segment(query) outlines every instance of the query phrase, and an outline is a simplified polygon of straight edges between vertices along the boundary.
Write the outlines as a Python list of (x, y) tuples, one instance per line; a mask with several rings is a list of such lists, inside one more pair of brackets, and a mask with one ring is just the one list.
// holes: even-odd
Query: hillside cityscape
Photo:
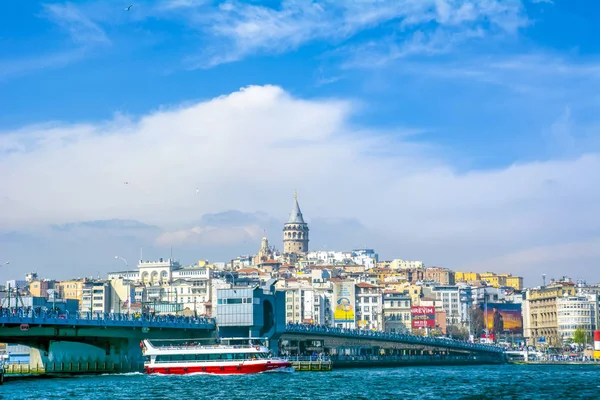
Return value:
[[(500, 344), (508, 348), (522, 348), (526, 345), (543, 350), (580, 346), (583, 351), (592, 343), (591, 337), (598, 326), (600, 286), (571, 281), (567, 276), (557, 279), (550, 278), (538, 287), (526, 287), (523, 278), (506, 271), (487, 272), (455, 271), (442, 267), (425, 265), (422, 261), (397, 259), (381, 260), (374, 249), (354, 249), (350, 251), (310, 251), (310, 231), (295, 196), (288, 221), (283, 225), (283, 251), (278, 251), (264, 236), (254, 255), (243, 255), (227, 262), (211, 262), (203, 259), (192, 265), (183, 265), (174, 259), (138, 260), (137, 267), (131, 269), (128, 260), (115, 256), (126, 268), (111, 272), (105, 277), (75, 278), (61, 281), (39, 277), (35, 271), (7, 281), (0, 294), (2, 312), (15, 314), (38, 310), (67, 316), (76, 313), (91, 315), (126, 314), (176, 315), (192, 317), (214, 317), (221, 304), (216, 295), (218, 289), (255, 286), (273, 282), (277, 291), (285, 292), (285, 318), (287, 324), (321, 326), (449, 338), (478, 343)], [(13, 346), (13, 352), (27, 353), (23, 346)]]

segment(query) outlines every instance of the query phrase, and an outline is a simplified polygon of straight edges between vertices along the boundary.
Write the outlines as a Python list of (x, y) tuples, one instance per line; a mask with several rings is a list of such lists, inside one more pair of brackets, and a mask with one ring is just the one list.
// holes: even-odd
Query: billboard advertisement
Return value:
[(436, 317), (435, 307), (429, 306), (411, 306), (412, 328), (430, 328), (435, 327), (435, 315)]
[(334, 323), (354, 322), (355, 318), (355, 285), (354, 281), (343, 281), (341, 282), (336, 282), (333, 288), (334, 302)]
[(505, 303), (487, 303), (487, 321), (485, 321), (486, 317), (486, 306), (482, 304), (482, 309), (484, 312), (484, 322), (487, 322), (486, 326), (490, 333), (498, 334), (506, 332), (518, 334), (523, 333), (523, 324), (521, 304)]

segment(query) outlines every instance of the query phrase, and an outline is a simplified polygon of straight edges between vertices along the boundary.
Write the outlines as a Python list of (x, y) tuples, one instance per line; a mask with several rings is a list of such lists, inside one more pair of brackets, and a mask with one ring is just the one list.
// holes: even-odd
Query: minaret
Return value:
[(294, 193), (294, 204), (288, 221), (284, 226), (284, 235), (283, 239), (284, 247), (284, 253), (292, 253), (299, 254), (308, 252), (309, 234), (309, 229), (303, 218), (297, 199), (297, 193)]

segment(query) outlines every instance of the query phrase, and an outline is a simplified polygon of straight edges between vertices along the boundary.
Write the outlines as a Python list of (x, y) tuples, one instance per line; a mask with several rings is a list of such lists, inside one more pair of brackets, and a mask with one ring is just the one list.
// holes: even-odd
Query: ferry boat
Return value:
[(141, 344), (143, 354), (145, 358), (144, 369), (147, 374), (174, 374), (178, 375), (194, 373), (221, 374), (250, 374), (254, 373), (288, 371), (293, 369), (291, 362), (285, 359), (271, 357), (268, 347), (257, 345), (210, 345), (204, 346), (195, 344), (177, 345), (170, 344), (162, 345), (154, 344), (145, 339)]

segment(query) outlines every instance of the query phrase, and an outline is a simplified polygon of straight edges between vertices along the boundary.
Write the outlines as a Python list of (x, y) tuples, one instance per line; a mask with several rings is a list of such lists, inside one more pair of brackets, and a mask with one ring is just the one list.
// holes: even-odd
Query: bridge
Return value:
[(217, 290), (218, 307), (216, 319), (167, 316), (85, 313), (70, 315), (60, 315), (13, 309), (0, 311), (0, 342), (24, 344), (36, 349), (37, 353), (32, 352), (31, 365), (42, 371), (67, 372), (140, 370), (142, 356), (139, 344), (142, 339), (205, 340), (209, 343), (217, 341), (217, 327), (221, 338), (236, 338), (249, 337), (267, 339), (268, 345), (275, 354), (293, 357), (320, 355), (330, 357), (334, 367), (378, 365), (465, 363), (499, 363), (507, 361), (504, 349), (494, 346), (469, 343), (451, 339), (423, 337), (412, 335), (307, 325), (285, 324), (285, 293), (276, 291), (272, 280), (261, 286), (241, 286)]
[(464, 364), (487, 363), (502, 363), (506, 361), (504, 349), (493, 345), (476, 344), (445, 338), (424, 337), (407, 334), (397, 334), (385, 332), (293, 324), (287, 324), (285, 331), (281, 336), (279, 351), (292, 357), (310, 354), (323, 354), (331, 358), (335, 367), (361, 366), (368, 365), (433, 364)]
[(199, 339), (214, 341), (216, 336), (216, 324), (214, 319), (185, 317), (119, 314), (77, 313), (70, 315), (60, 315), (53, 313), (5, 309), (0, 316), (0, 342), (24, 344), (37, 350), (31, 357), (31, 365), (67, 364), (118, 365), (124, 370), (137, 370), (142, 356), (139, 344), (142, 339), (172, 339), (187, 340)]

